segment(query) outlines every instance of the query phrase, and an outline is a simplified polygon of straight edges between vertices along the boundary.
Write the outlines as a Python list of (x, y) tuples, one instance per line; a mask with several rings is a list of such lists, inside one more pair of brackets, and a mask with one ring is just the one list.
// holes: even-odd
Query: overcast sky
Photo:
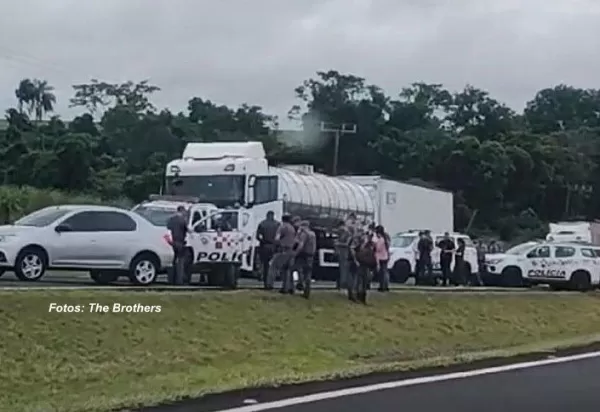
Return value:
[(294, 101), (293, 88), (318, 70), (334, 69), (362, 76), (393, 94), (414, 81), (439, 82), (451, 89), (461, 88), (467, 83), (486, 89), (497, 98), (518, 109), (541, 88), (564, 82), (583, 87), (600, 87), (600, 0), (230, 0), (3, 0), (0, 16), (0, 108), (15, 105), (14, 90), (19, 80), (25, 77), (44, 78), (56, 87), (58, 113), (67, 119), (75, 113), (67, 107), (72, 84), (85, 82), (93, 77), (110, 82), (149, 79), (163, 89), (154, 99), (158, 106), (180, 111), (193, 95), (232, 105), (246, 102), (262, 105), (267, 111), (284, 117)]

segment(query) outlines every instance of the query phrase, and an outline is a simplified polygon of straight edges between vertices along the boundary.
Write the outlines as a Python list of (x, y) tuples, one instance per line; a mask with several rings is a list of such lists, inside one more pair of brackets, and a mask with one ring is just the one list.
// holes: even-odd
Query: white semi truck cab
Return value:
[[(314, 172), (311, 165), (301, 165), (278, 167), (270, 167), (261, 142), (224, 142), (220, 143), (188, 143), (181, 158), (171, 161), (166, 168), (165, 193), (169, 195), (192, 196), (203, 202), (213, 204), (219, 208), (248, 208), (253, 215), (254, 233), (268, 211), (273, 211), (279, 221), (285, 212), (310, 221), (318, 236), (318, 257), (314, 274), (317, 279), (336, 279), (338, 265), (333, 248), (333, 239), (336, 223), (354, 213), (358, 219), (366, 224), (375, 220), (375, 206), (372, 198), (364, 186), (345, 179), (332, 177)], [(254, 248), (259, 243), (254, 238)]]

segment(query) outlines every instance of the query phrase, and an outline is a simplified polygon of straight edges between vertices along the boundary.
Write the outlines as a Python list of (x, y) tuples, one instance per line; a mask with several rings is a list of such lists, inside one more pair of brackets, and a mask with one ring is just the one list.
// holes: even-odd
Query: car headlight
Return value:
[(501, 262), (503, 260), (501, 259), (489, 259), (491, 260), (486, 260), (486, 262), (484, 263), (491, 265), (495, 265)]
[(9, 241), (17, 236), (14, 234), (3, 234), (1, 235), (0, 236), (0, 242), (5, 242)]

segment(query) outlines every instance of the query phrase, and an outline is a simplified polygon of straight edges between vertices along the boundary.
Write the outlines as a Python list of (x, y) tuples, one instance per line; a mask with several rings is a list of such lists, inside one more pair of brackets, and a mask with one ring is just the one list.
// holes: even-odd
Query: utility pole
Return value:
[(335, 125), (331, 123), (321, 122), (320, 128), (321, 132), (326, 133), (334, 133), (334, 150), (333, 159), (332, 176), (337, 174), (339, 151), (340, 137), (345, 134), (357, 134), (357, 125), (344, 123)]

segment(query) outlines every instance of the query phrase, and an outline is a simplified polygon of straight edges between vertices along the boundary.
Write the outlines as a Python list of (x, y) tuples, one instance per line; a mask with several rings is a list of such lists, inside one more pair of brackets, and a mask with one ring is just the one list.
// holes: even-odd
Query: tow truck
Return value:
[(250, 210), (243, 207), (232, 209), (220, 209), (215, 204), (201, 202), (197, 197), (186, 196), (152, 195), (147, 201), (135, 206), (132, 210), (146, 218), (157, 226), (165, 227), (165, 241), (169, 241), (169, 234), (166, 228), (167, 222), (181, 204), (185, 207), (188, 215), (190, 232), (187, 239), (186, 254), (186, 274), (190, 280), (193, 274), (198, 273), (205, 276), (207, 285), (235, 289), (242, 271), (252, 272), (254, 264), (253, 254), (254, 235), (257, 225)]

